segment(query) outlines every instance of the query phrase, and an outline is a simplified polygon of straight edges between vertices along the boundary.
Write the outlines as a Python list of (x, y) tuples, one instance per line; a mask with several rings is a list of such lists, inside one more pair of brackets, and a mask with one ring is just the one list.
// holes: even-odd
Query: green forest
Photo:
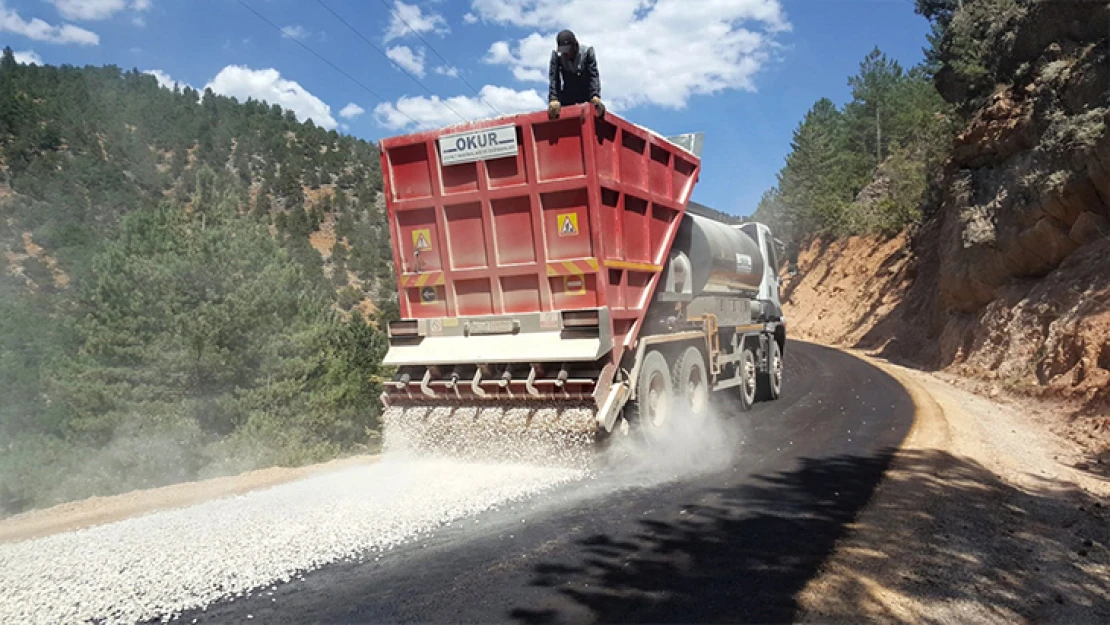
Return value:
[[(995, 82), (990, 70), (988, 42), (991, 36), (987, 14), (1003, 18), (1019, 4), (1017, 0), (979, 0), (958, 13), (960, 0), (916, 0), (915, 11), (930, 21), (932, 30), (920, 64), (906, 69), (876, 48), (860, 62), (858, 73), (847, 79), (852, 99), (840, 108), (827, 98), (814, 103), (794, 131), (790, 151), (773, 187), (765, 193), (752, 219), (769, 224), (793, 252), (815, 237), (835, 237), (862, 234), (892, 235), (927, 218), (929, 182), (935, 180), (951, 148), (956, 130), (964, 125), (967, 115)], [(946, 101), (937, 90), (938, 80), (962, 86), (956, 102)]]
[[(295, 120), (293, 112), (252, 100), (244, 102), (190, 89), (161, 89), (154, 77), (122, 68), (20, 65), (7, 48), (0, 63), (0, 396), (0, 516), (89, 495), (101, 495), (274, 465), (296, 465), (364, 450), (375, 444), (385, 338), (380, 326), (396, 314), (389, 236), (380, 202), (381, 174), (375, 145)], [(325, 229), (339, 241), (324, 254), (310, 246), (310, 236)]]

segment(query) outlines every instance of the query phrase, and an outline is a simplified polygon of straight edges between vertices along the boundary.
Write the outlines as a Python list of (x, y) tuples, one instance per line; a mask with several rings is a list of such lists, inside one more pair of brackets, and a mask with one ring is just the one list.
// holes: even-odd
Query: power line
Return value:
[(380, 0), (383, 5), (416, 36), (448, 67), (456, 70), (456, 76), (484, 103), (499, 116), (503, 115), (501, 112), (482, 96), (480, 92), (463, 77), (461, 72), (450, 62), (445, 59), (423, 36), (416, 30), (385, 0)]
[(421, 81), (414, 75), (392, 59), (388, 54), (342, 17), (321, 0), (316, 0), (321, 6), (368, 44), (420, 86), (426, 92), (458, 117), (464, 122), (472, 121), (460, 113), (448, 104), (445, 100), (437, 98), (435, 94)]
[[(241, 0), (237, 0), (239, 4), (251, 12), (264, 22), (268, 24), (283, 35), (289, 38), (314, 56), (328, 65), (383, 103), (388, 103), (390, 102), (342, 69), (334, 63), (321, 55), (298, 39), (287, 34), (286, 31)], [(422, 123), (418, 121), (394, 106), (393, 109), (411, 121), (418, 127), (425, 127)]]

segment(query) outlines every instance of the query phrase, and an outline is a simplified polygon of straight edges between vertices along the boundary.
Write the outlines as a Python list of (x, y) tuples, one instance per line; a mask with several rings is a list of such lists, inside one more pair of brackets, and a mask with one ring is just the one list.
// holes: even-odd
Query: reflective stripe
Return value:
[(631, 270), (635, 271), (658, 272), (662, 270), (662, 266), (652, 264), (613, 260), (605, 260), (605, 266), (610, 268)]
[(411, 274), (403, 274), (400, 276), (399, 283), (402, 288), (419, 288), (426, 285), (435, 286), (443, 286), (445, 283), (445, 274), (442, 272), (427, 272), (429, 273)]
[(551, 277), (575, 275), (583, 275), (588, 273), (597, 272), (599, 265), (597, 258), (590, 258), (588, 259), (581, 259), (561, 261), (551, 261), (547, 266), (547, 275)]

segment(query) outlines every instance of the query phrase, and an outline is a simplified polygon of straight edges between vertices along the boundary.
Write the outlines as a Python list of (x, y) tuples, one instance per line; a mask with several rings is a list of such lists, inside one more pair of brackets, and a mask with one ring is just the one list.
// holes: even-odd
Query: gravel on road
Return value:
[(584, 470), (516, 465), (475, 464), (452, 461), (398, 461), (386, 459), (376, 465), (346, 469), (263, 490), (38, 539), (0, 545), (0, 622), (24, 624), (74, 622), (123, 623), (171, 617), (185, 610), (201, 608), (219, 599), (243, 596), (339, 560), (374, 558), (375, 554), (425, 537), (453, 522), (585, 477)]

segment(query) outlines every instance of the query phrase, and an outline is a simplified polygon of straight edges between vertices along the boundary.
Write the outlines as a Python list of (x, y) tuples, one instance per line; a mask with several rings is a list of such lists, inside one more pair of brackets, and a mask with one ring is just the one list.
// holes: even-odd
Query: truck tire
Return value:
[(710, 398), (709, 383), (704, 356), (701, 350), (694, 346), (689, 346), (680, 356), (674, 367), (674, 383), (676, 399), (676, 405), (681, 407), (677, 418), (688, 418), (695, 423), (700, 423), (708, 417)]
[(676, 403), (670, 369), (666, 360), (662, 353), (656, 350), (650, 350), (643, 360), (637, 381), (636, 428), (644, 438), (655, 443), (663, 438), (670, 418), (673, 414)]
[(745, 345), (741, 352), (741, 358), (737, 365), (740, 382), (739, 388), (740, 409), (745, 412), (750, 411), (756, 400), (758, 383), (757, 368), (757, 362), (754, 350)]
[(781, 393), (783, 366), (781, 349), (777, 341), (772, 338), (769, 349), (767, 367), (768, 371), (759, 375), (758, 387), (760, 400), (775, 400), (779, 398)]

